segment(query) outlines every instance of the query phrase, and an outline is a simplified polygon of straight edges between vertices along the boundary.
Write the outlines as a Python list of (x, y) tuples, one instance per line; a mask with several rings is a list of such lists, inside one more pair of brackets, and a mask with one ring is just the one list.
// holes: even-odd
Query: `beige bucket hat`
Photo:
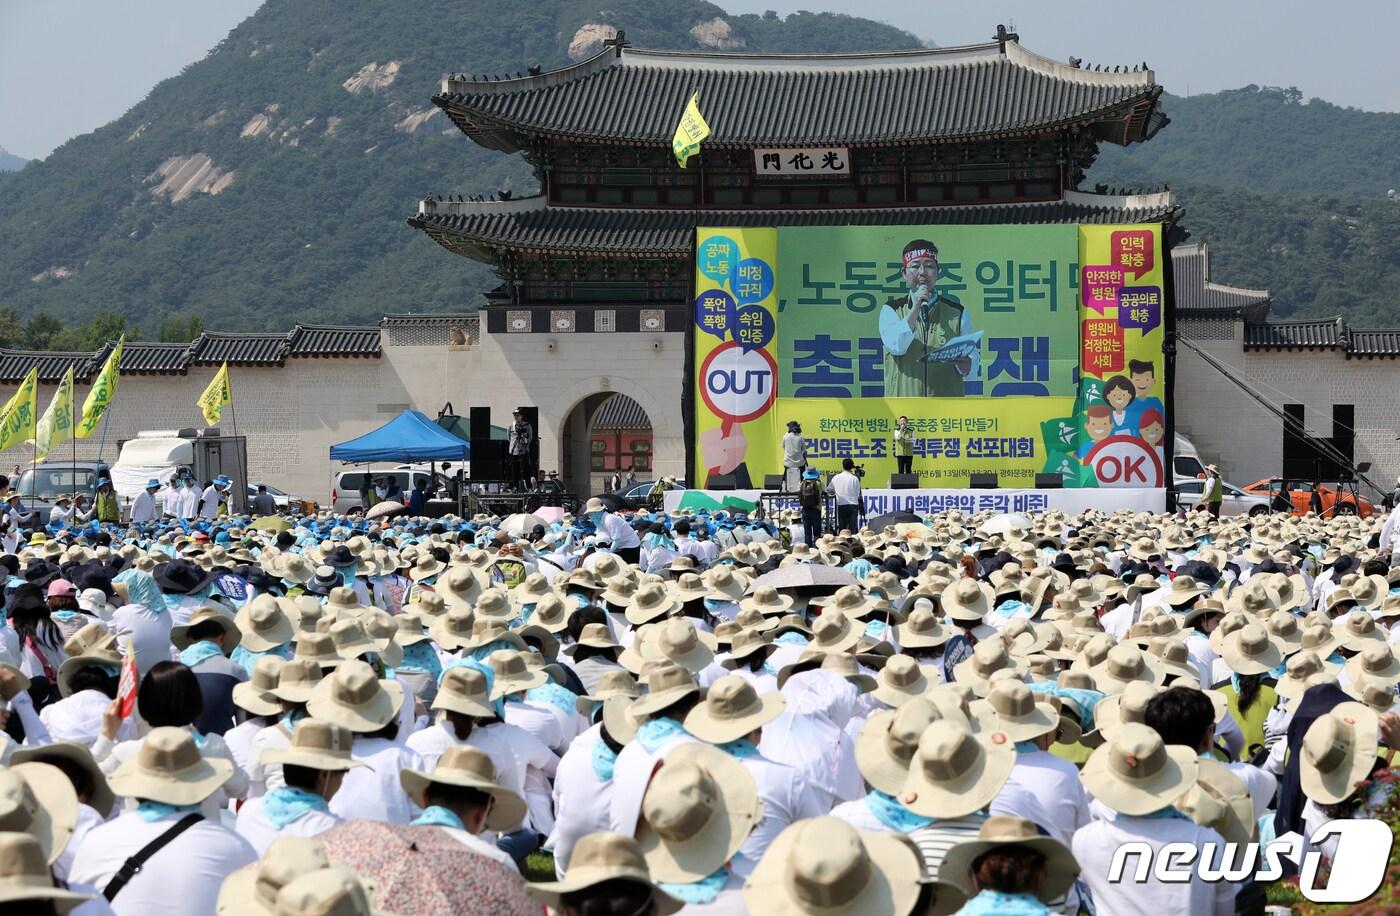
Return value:
[(1224, 764), (1208, 757), (1201, 757), (1199, 763), (1199, 771), (1196, 784), (1172, 804), (1197, 823), (1215, 830), (1227, 841), (1243, 845), (1255, 840), (1257, 826), (1253, 812), (1253, 803), (1247, 785)]
[(14, 904), (29, 902), (47, 901), (57, 913), (65, 913), (96, 896), (57, 887), (43, 848), (38, 840), (29, 833), (17, 832), (0, 832), (0, 904)]
[(1393, 683), (1400, 682), (1400, 660), (1388, 644), (1374, 644), (1367, 646), (1345, 663), (1345, 670), (1349, 680), (1355, 681), (1365, 678)]
[[(492, 586), (482, 591), (476, 599), (473, 610), (476, 619), (498, 621), (507, 625), (517, 614), (517, 610), (510, 601), (508, 593), (502, 587)], [(449, 597), (448, 603), (449, 607), (455, 606)]]
[(812, 638), (809, 644), (810, 649), (831, 653), (847, 651), (859, 642), (864, 628), (859, 626), (850, 617), (835, 611), (823, 611), (812, 624)]
[(902, 791), (921, 736), (930, 727), (944, 719), (942, 709), (926, 698), (918, 698), (899, 707), (875, 713), (865, 723), (855, 744), (855, 757), (860, 772), (869, 785), (889, 795), (896, 795)]
[(630, 700), (637, 698), (639, 691), (637, 681), (629, 672), (621, 670), (605, 671), (600, 677), (592, 693), (579, 696), (575, 698), (575, 708), (580, 714), (590, 718), (598, 705), (613, 697), (623, 697)]
[(1288, 611), (1280, 610), (1272, 613), (1265, 620), (1265, 626), (1271, 638), (1285, 656), (1289, 656), (1300, 650), (1302, 646), (1302, 628), (1300, 618)]
[(499, 783), (496, 768), (490, 756), (477, 748), (469, 746), (456, 746), (446, 749), (430, 773), (406, 767), (400, 771), (400, 782), (405, 791), (416, 803), (424, 804), (424, 792), (430, 784), (436, 783), (476, 789), (491, 796), (494, 802), (486, 820), (486, 829), (508, 832), (520, 826), (528, 809), (522, 797)]
[(748, 679), (735, 675), (727, 675), (716, 680), (709, 686), (704, 699), (689, 712), (684, 721), (685, 729), (700, 740), (715, 744), (724, 744), (743, 738), (777, 718), (786, 709), (786, 700), (777, 692), (759, 694)]
[(531, 670), (521, 652), (512, 650), (497, 650), (485, 659), (495, 676), (490, 699), (495, 700), (519, 692), (541, 686), (549, 680), (549, 676), (543, 669)]
[(1017, 847), (1034, 851), (1045, 857), (1044, 878), (1037, 892), (1038, 899), (1047, 902), (1063, 897), (1080, 874), (1080, 867), (1069, 849), (1052, 837), (1042, 835), (1031, 821), (1018, 817), (998, 815), (987, 818), (979, 830), (977, 840), (958, 844), (948, 851), (939, 870), (942, 879), (961, 887), (971, 895), (977, 892), (971, 873), (973, 864), (979, 857), (994, 850)]
[(859, 831), (841, 819), (827, 816), (798, 821), (785, 828), (772, 843), (744, 886), (743, 897), (749, 912), (766, 916), (806, 916), (815, 912), (828, 916), (863, 916), (867, 914), (910, 914), (920, 895), (923, 867), (918, 851), (901, 836), (886, 833)]
[(451, 652), (460, 649), (472, 641), (475, 618), (472, 610), (461, 607), (454, 607), (443, 614), (432, 618), (429, 627), (430, 636), (440, 649)]
[(985, 697), (990, 689), (993, 676), (1005, 670), (1018, 679), (1026, 674), (1026, 663), (1011, 655), (1005, 643), (999, 639), (987, 639), (978, 643), (968, 658), (954, 666), (953, 675), (956, 682), (969, 685), (977, 696)]
[(221, 886), (216, 907), (216, 916), (276, 916), (276, 899), (279, 891), (298, 877), (330, 867), (330, 861), (324, 846), (318, 839), (283, 835), (272, 842), (260, 860), (229, 875)]
[(1351, 612), (1333, 623), (1332, 628), (1340, 647), (1359, 653), (1369, 645), (1386, 644), (1388, 635), (1378, 625), (1370, 613), (1363, 610)]
[(762, 817), (763, 805), (758, 796), (756, 785), (747, 768), (733, 756), (708, 744), (688, 743), (674, 747), (652, 779), (643, 798), (636, 838), (655, 881), (690, 883), (710, 875), (734, 856)]
[(1301, 786), (1306, 796), (1317, 804), (1337, 804), (1352, 795), (1358, 783), (1368, 778), (1376, 759), (1378, 718), (1375, 712), (1362, 703), (1347, 702), (1339, 704), (1313, 722), (1303, 737), (1299, 770)]
[(383, 654), (390, 641), (372, 638), (361, 619), (342, 619), (332, 624), (329, 632), (338, 654), (343, 661), (353, 660), (370, 653)]
[(604, 882), (622, 880), (651, 887), (653, 911), (659, 916), (669, 916), (683, 907), (683, 902), (654, 886), (646, 861), (635, 839), (606, 831), (600, 831), (583, 836), (573, 848), (566, 877), (557, 881), (526, 884), (526, 892), (555, 912), (563, 912), (562, 899), (564, 895), (588, 889)]
[(756, 588), (751, 596), (739, 602), (741, 610), (755, 611), (765, 616), (780, 617), (793, 609), (796, 600), (791, 596), (780, 593), (772, 585), (761, 585)]
[(1176, 637), (1160, 637), (1151, 639), (1147, 647), (1148, 662), (1164, 676), (1196, 678), (1196, 671), (1192, 664), (1188, 646), (1184, 640)]
[(198, 804), (217, 790), (233, 775), (234, 766), (231, 761), (215, 757), (203, 758), (189, 731), (174, 727), (158, 727), (147, 734), (135, 756), (125, 761), (107, 779), (113, 793), (121, 796), (146, 799), (178, 806)]
[(625, 619), (635, 627), (679, 612), (683, 606), (683, 601), (674, 597), (663, 583), (648, 583), (637, 588), (626, 608)]
[(666, 662), (650, 668), (643, 678), (647, 691), (630, 705), (629, 712), (639, 720), (671, 705), (682, 698), (700, 692), (699, 686), (689, 671), (674, 663)]
[(580, 647), (620, 650), (621, 646), (612, 639), (610, 630), (606, 624), (600, 623), (586, 624), (580, 632), (578, 641), (565, 647), (561, 650), (563, 655), (572, 657)]
[(1284, 655), (1280, 647), (1274, 643), (1267, 629), (1262, 624), (1253, 622), (1227, 635), (1222, 642), (1221, 655), (1233, 673), (1240, 675), (1265, 674), (1284, 662)]
[(941, 624), (931, 605), (925, 609), (917, 603), (904, 622), (895, 626), (895, 637), (899, 646), (912, 649), (919, 648), (934, 648), (945, 644), (951, 637), (952, 633)]
[(914, 658), (901, 654), (891, 655), (876, 676), (877, 686), (872, 692), (874, 697), (889, 706), (896, 708), (922, 697), (928, 690), (931, 684)]
[(401, 613), (393, 618), (395, 622), (395, 633), (393, 640), (399, 646), (405, 648), (425, 641), (430, 638), (425, 629), (425, 620), (412, 610)]
[(486, 675), (476, 668), (465, 666), (453, 666), (444, 671), (430, 709), (437, 711), (445, 710), (465, 715), (492, 719), (496, 714), (490, 703)]
[(686, 618), (669, 618), (656, 625), (654, 635), (648, 646), (649, 652), (646, 657), (653, 659), (665, 659), (681, 666), (693, 673), (699, 673), (714, 661), (714, 651), (705, 639), (711, 634), (703, 634)]
[(943, 818), (961, 817), (984, 808), (1001, 791), (1015, 763), (1014, 742), (1006, 732), (998, 730), (974, 735), (967, 724), (953, 719), (924, 731), (909, 767), (908, 776), (897, 798), (908, 809), (926, 817)]
[(721, 663), (723, 667), (732, 670), (743, 664), (756, 654), (762, 654), (766, 659), (779, 647), (767, 639), (764, 633), (759, 631), (742, 629), (733, 635), (728, 653)]
[(308, 718), (297, 722), (290, 747), (262, 751), (261, 758), (262, 763), (277, 765), (290, 764), (317, 770), (342, 771), (367, 765), (352, 758), (351, 749), (354, 735), (349, 730), (318, 719)]
[(291, 621), (273, 595), (263, 594), (255, 597), (240, 610), (233, 619), (241, 634), (243, 647), (253, 652), (265, 652), (292, 641), (294, 633)]
[(777, 628), (780, 616), (765, 616), (758, 610), (751, 608), (741, 608), (733, 620), (740, 628), (760, 633), (767, 633)]
[(1185, 746), (1166, 746), (1157, 732), (1145, 725), (1127, 722), (1114, 738), (1095, 750), (1081, 771), (1083, 783), (1095, 798), (1119, 813), (1130, 815), (1146, 815), (1171, 805), (1196, 783), (1200, 767), (1196, 753)]
[(232, 691), (232, 700), (237, 706), (254, 715), (263, 716), (279, 715), (282, 711), (282, 705), (274, 692), (277, 687), (282, 667), (287, 663), (278, 656), (269, 655), (258, 658), (249, 675), (249, 680), (235, 685)]
[(1336, 681), (1336, 668), (1320, 659), (1313, 650), (1303, 649), (1288, 658), (1285, 674), (1277, 680), (1274, 689), (1278, 695), (1294, 701), (1313, 686)]
[(65, 765), (82, 770), (86, 775), (92, 786), (90, 795), (86, 803), (104, 818), (109, 817), (115, 804), (115, 796), (107, 782), (106, 776), (96, 762), (89, 748), (85, 745), (68, 741), (60, 741), (42, 745), (16, 747), (8, 756), (11, 766), (30, 763), (41, 763), (52, 764), (59, 760)]
[(361, 660), (344, 661), (331, 676), (323, 678), (313, 689), (307, 703), (307, 709), (311, 716), (346, 728), (355, 733), (367, 733), (379, 730), (397, 717), (404, 701), (403, 686), (396, 681), (380, 680), (369, 665)]
[(241, 643), (242, 635), (233, 618), (221, 610), (208, 605), (195, 610), (191, 616), (188, 624), (172, 627), (170, 635), (171, 643), (178, 649), (182, 651), (190, 646), (189, 631), (203, 623), (214, 622), (222, 628), (224, 635), (223, 653), (227, 656)]
[(309, 700), (315, 687), (322, 679), (322, 665), (315, 659), (297, 657), (283, 664), (279, 670), (277, 683), (270, 693), (279, 700), (289, 703), (304, 703)]
[(1143, 681), (1127, 684), (1119, 693), (1107, 696), (1095, 706), (1094, 713), (1095, 729), (1104, 740), (1113, 740), (1125, 724), (1145, 724), (1145, 714), (1147, 705), (1160, 689), (1157, 685)]
[(470, 638), (464, 641), (458, 639), (460, 648), (469, 651), (479, 650), (495, 643), (503, 643), (508, 647), (519, 652), (529, 651), (519, 631), (511, 630), (505, 620), (477, 617), (473, 620)]
[(78, 817), (78, 800), (72, 785), (63, 771), (49, 763), (31, 762), (0, 769), (0, 831), (27, 833), (38, 841), (46, 861), (50, 864), (57, 860), (71, 839)]
[(1379, 714), (1390, 712), (1396, 706), (1397, 700), (1394, 684), (1364, 676), (1350, 683), (1346, 689), (1346, 693)]
[(995, 603), (992, 587), (975, 579), (961, 578), (945, 588), (940, 597), (941, 607), (951, 620), (966, 623), (980, 623)]
[(1007, 733), (1013, 741), (1027, 741), (1058, 731), (1060, 724), (1060, 713), (1056, 704), (1038, 698), (1023, 681), (1008, 678), (994, 681), (986, 697), (971, 704), (973, 715), (988, 710), (996, 714), (999, 729)]
[(1138, 680), (1160, 685), (1166, 676), (1157, 666), (1154, 658), (1133, 646), (1123, 644), (1112, 647), (1102, 662), (1091, 667), (1089, 671), (1099, 691), (1109, 694), (1119, 693), (1130, 683)]
[(293, 880), (279, 891), (276, 900), (275, 916), (364, 916), (389, 916), (372, 908), (368, 888), (351, 871), (337, 867), (330, 867), (305, 874)]

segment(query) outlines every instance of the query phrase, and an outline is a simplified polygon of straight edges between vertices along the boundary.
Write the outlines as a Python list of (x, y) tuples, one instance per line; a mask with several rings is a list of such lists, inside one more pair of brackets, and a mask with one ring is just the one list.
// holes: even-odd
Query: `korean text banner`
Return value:
[[(1059, 473), (1067, 486), (1162, 487), (1160, 446), (1165, 427), (1161, 363), (1163, 290), (1158, 227), (1038, 226), (829, 227), (698, 230), (695, 318), (696, 473), (702, 484), (711, 474), (732, 474), (741, 488), (783, 471), (781, 439), (789, 421), (800, 423), (808, 463), (829, 474), (850, 457), (882, 484), (896, 469), (896, 449), (908, 451), (922, 487), (966, 487), (970, 473), (997, 473), (1002, 486), (1029, 486), (1038, 473)], [(893, 434), (901, 415), (912, 432), (897, 446)]]

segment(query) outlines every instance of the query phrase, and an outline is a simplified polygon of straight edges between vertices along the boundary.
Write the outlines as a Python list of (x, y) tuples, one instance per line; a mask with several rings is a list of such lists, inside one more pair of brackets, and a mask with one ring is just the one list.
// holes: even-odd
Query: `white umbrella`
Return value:
[(498, 530), (515, 535), (527, 534), (537, 525), (548, 529), (549, 523), (538, 515), (531, 513), (517, 513), (509, 516), (503, 521)]
[(978, 530), (984, 534), (1000, 534), (1005, 535), (1014, 530), (1023, 531), (1029, 531), (1033, 526), (1033, 522), (1028, 516), (1018, 513), (1004, 513), (992, 517), (980, 525)]
[(392, 500), (387, 500), (374, 504), (365, 514), (365, 519), (375, 519), (383, 517), (395, 515), (406, 511), (406, 507), (400, 502)]

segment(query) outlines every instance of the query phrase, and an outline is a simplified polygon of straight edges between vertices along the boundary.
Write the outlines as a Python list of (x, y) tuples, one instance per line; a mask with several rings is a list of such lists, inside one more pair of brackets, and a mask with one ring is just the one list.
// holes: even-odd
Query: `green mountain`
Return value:
[(18, 313), (0, 316), (0, 338), (68, 345), (75, 336), (16, 332), (17, 321), (42, 313), (73, 326), (98, 315), (109, 327), (117, 313), (149, 337), (197, 316), (208, 329), (285, 329), (293, 320), (372, 323), (385, 312), (462, 310), (475, 307), (496, 281), (487, 268), (448, 255), (404, 223), (419, 198), (429, 193), (492, 193), (508, 178), (517, 195), (532, 191), (535, 179), (522, 158), (484, 151), (459, 134), (428, 101), (447, 71), (505, 75), (538, 64), (551, 69), (593, 52), (615, 26), (637, 46), (683, 49), (846, 51), (919, 47), (913, 34), (867, 20), (833, 14), (731, 15), (704, 0), (618, 0), (605, 7), (573, 0), (381, 3), (376, 0), (269, 0), (200, 61), (160, 84), (124, 116), (0, 181), (0, 303)]
[(1212, 275), (1219, 282), (1271, 290), (1276, 301), (1270, 313), (1278, 317), (1317, 317), (1342, 315), (1357, 326), (1400, 326), (1400, 304), (1393, 292), (1400, 284), (1400, 201), (1386, 196), (1392, 188), (1400, 188), (1400, 114), (1361, 111), (1316, 100), (1304, 102), (1296, 89), (1250, 87), (1188, 98), (1165, 96), (1162, 103), (1173, 122), (1151, 142), (1127, 148), (1104, 146), (1085, 184), (1153, 188), (1167, 182), (1179, 192), (1186, 210), (1185, 226), (1195, 235), (1211, 239)]
[(22, 168), (29, 161), (10, 153), (2, 147), (0, 147), (0, 172), (5, 172), (16, 171)]

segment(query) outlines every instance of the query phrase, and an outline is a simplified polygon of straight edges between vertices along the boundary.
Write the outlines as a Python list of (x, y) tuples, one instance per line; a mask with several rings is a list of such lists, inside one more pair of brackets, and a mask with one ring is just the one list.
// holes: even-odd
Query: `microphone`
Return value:
[(926, 284), (922, 284), (915, 290), (914, 299), (915, 304), (919, 307), (921, 313), (920, 317), (922, 318), (931, 298), (932, 292), (930, 286)]

